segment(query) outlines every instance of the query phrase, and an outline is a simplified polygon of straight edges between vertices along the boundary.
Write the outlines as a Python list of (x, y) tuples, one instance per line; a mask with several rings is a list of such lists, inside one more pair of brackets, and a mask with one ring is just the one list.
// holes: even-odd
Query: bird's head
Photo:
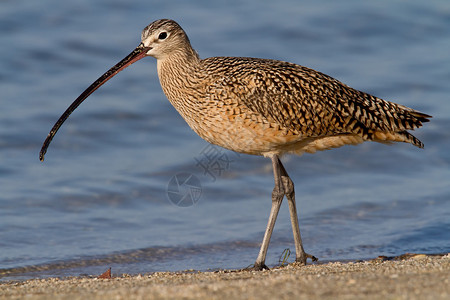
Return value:
[(142, 30), (141, 41), (141, 46), (146, 49), (146, 55), (154, 57), (157, 59), (163, 59), (178, 51), (185, 51), (186, 46), (190, 47), (189, 39), (184, 31), (175, 21), (167, 19), (162, 19), (153, 22)]

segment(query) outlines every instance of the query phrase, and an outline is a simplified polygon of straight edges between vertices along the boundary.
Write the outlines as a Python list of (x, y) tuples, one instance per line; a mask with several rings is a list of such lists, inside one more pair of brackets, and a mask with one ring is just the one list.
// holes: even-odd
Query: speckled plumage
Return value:
[(419, 147), (423, 147), (423, 143), (406, 131), (420, 127), (429, 116), (404, 106), (389, 102), (354, 89), (318, 71), (291, 63), (273, 60), (241, 57), (214, 57), (201, 59), (192, 48), (186, 34), (173, 20), (160, 20), (148, 26), (143, 32), (143, 40), (161, 30), (171, 32), (168, 37), (177, 42), (172, 52), (165, 52), (158, 60), (158, 72), (163, 90), (170, 101), (194, 131), (207, 141), (238, 152), (258, 155), (312, 152), (366, 141), (387, 142), (407, 142)]
[(235, 57), (216, 57), (201, 59), (193, 49), (183, 29), (175, 21), (164, 19), (153, 22), (143, 30), (140, 45), (87, 88), (68, 108), (57, 121), (46, 138), (40, 153), (40, 159), (43, 160), (48, 147), (59, 128), (73, 111), (95, 90), (126, 67), (146, 56), (156, 57), (159, 79), (164, 92), (169, 100), (193, 130), (209, 142), (239, 152), (270, 157), (273, 166), (275, 185), (272, 194), (272, 204), (268, 223), (254, 269), (259, 270), (266, 268), (265, 260), (271, 236), (282, 201), (285, 195), (288, 201), (296, 252), (296, 261), (305, 265), (307, 258), (317, 259), (304, 251), (300, 234), (295, 198), (294, 185), (279, 158), (282, 154), (289, 153), (301, 154), (369, 141), (384, 142), (406, 142), (422, 148), (422, 143), (407, 131), (420, 127), (430, 116), (398, 104), (386, 101), (354, 89), (326, 75), (311, 69), (290, 63), (266, 59)]

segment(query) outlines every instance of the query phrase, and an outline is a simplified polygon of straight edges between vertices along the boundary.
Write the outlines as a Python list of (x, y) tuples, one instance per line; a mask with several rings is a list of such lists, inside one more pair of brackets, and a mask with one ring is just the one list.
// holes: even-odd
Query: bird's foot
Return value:
[(245, 270), (252, 271), (256, 271), (269, 270), (269, 268), (263, 263), (256, 263), (252, 265), (251, 265), (246, 268), (245, 269)]
[(296, 262), (302, 265), (306, 265), (307, 259), (310, 258), (313, 262), (318, 261), (318, 257), (317, 259), (315, 256), (305, 253), (304, 253), (295, 259)]
[(314, 262), (318, 261), (319, 259), (316, 257), (312, 255), (308, 254), (306, 254), (307, 258), (309, 258)]

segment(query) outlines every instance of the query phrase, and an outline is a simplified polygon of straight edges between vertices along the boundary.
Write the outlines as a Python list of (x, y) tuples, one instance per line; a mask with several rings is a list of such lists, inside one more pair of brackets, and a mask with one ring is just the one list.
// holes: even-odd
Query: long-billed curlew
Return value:
[(254, 269), (266, 269), (265, 260), (271, 236), (282, 200), (285, 195), (288, 201), (296, 252), (296, 261), (305, 265), (307, 258), (317, 259), (303, 250), (295, 202), (294, 185), (279, 158), (284, 153), (299, 154), (338, 147), (349, 144), (355, 145), (368, 140), (384, 143), (405, 141), (423, 149), (423, 143), (407, 131), (421, 127), (431, 116), (401, 105), (383, 100), (352, 88), (322, 73), (299, 65), (275, 60), (238, 57), (216, 57), (200, 59), (184, 31), (174, 20), (162, 19), (153, 22), (143, 30), (140, 45), (86, 89), (70, 106), (57, 121), (45, 140), (39, 155), (42, 162), (47, 149), (56, 132), (72, 112), (95, 90), (126, 67), (146, 56), (157, 58), (157, 71), (163, 91), (171, 103), (195, 132), (206, 141), (237, 152), (269, 157), (272, 161), (275, 184), (272, 194), (272, 205), (266, 230)]

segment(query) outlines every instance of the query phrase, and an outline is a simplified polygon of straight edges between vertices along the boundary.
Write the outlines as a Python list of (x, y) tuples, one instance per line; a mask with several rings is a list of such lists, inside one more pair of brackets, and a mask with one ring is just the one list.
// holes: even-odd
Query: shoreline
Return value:
[(450, 254), (438, 255), (409, 254), (394, 258), (379, 257), (373, 260), (357, 262), (333, 262), (300, 266), (294, 263), (264, 271), (232, 270), (224, 270), (212, 272), (189, 271), (175, 272), (160, 272), (142, 275), (126, 275), (114, 276), (110, 279), (100, 279), (96, 277), (81, 277), (34, 279), (23, 281), (0, 282), (0, 299), (45, 299), (49, 298), (68, 299), (146, 299), (150, 298), (165, 299), (290, 299), (414, 299), (450, 299)]

